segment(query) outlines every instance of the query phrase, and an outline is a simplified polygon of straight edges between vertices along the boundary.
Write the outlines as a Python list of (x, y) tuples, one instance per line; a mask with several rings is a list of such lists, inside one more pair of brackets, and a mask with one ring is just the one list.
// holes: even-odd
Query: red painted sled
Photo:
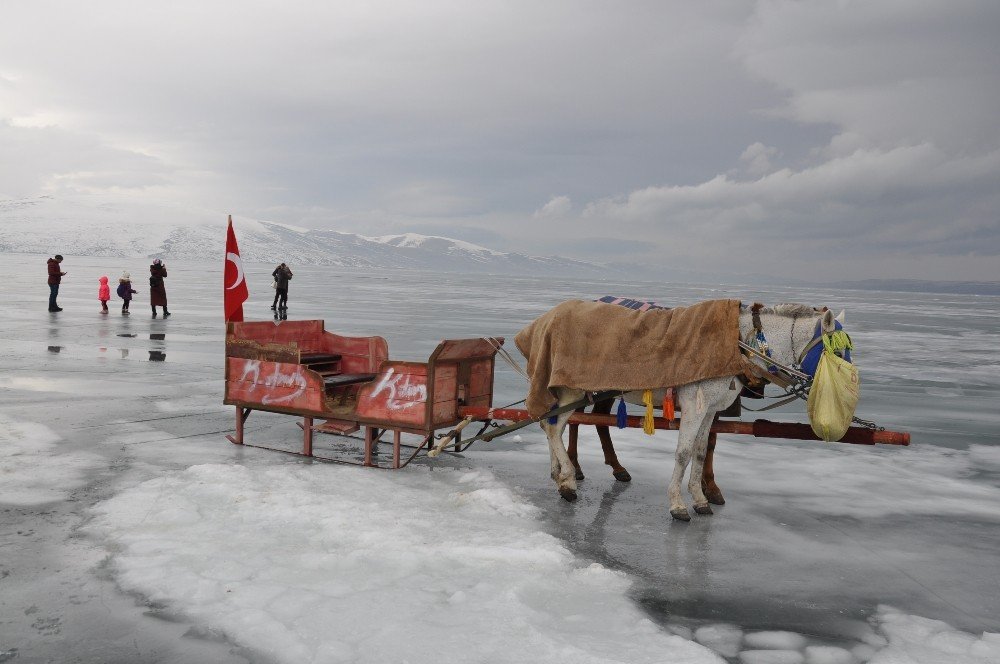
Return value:
[[(383, 337), (346, 337), (325, 331), (323, 320), (227, 323), (226, 345), (226, 383), (224, 404), (237, 406), (236, 435), (227, 437), (232, 443), (246, 445), (244, 425), (250, 413), (255, 410), (302, 416), (303, 440), (300, 454), (332, 461), (377, 467), (375, 448), (382, 436), (392, 431), (393, 454), (390, 468), (402, 468), (433, 440), (434, 432), (461, 422), (460, 406), (491, 406), (496, 348), (484, 339), (442, 340), (426, 362), (390, 361), (387, 344)], [(363, 429), (364, 456), (361, 462), (318, 456), (313, 451), (313, 433), (348, 435)], [(403, 433), (420, 437), (416, 444), (402, 444)], [(401, 458), (402, 447), (416, 448), (404, 462)], [(250, 446), (287, 451), (264, 445)]]

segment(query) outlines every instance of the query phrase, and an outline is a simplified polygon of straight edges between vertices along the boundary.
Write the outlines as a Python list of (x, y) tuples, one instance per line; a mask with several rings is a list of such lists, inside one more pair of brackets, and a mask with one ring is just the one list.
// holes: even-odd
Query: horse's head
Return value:
[(844, 330), (844, 324), (846, 320), (846, 314), (843, 310), (835, 317), (832, 311), (824, 308), (814, 327), (813, 336), (809, 343), (799, 355), (798, 360), (802, 370), (811, 376), (815, 375), (816, 368), (824, 348), (828, 348), (835, 354), (848, 362), (852, 362), (851, 353), (853, 347), (850, 337)]

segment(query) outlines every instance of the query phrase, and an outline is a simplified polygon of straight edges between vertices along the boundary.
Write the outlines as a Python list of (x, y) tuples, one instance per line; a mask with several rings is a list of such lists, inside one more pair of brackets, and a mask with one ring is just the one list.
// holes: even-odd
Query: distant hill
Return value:
[[(156, 257), (176, 259), (217, 259), (224, 243), (225, 224), (217, 213), (143, 205), (141, 212), (116, 204), (94, 205), (45, 197), (0, 201), (0, 252), (130, 257)], [(328, 230), (312, 230), (264, 221), (240, 219), (235, 222), (241, 254), (245, 261), (268, 263), (282, 261), (343, 267), (430, 269), (447, 272), (474, 272), (601, 277), (616, 269), (607, 266), (555, 256), (543, 257), (497, 251), (457, 239), (409, 233), (374, 237)]]
[[(408, 233), (372, 237), (330, 230), (317, 230), (239, 217), (234, 221), (244, 261), (263, 263), (287, 262), (363, 269), (400, 268), (459, 273), (463, 272), (601, 279), (609, 281), (609, 292), (619, 293), (614, 283), (670, 281), (674, 283), (813, 286), (820, 284), (762, 274), (742, 274), (684, 270), (662, 265), (647, 265), (625, 262), (601, 264), (557, 256), (534, 256), (513, 252), (503, 252), (457, 239)], [(0, 199), (0, 252), (92, 256), (217, 260), (224, 244), (225, 220), (218, 212), (164, 204), (132, 203), (88, 197), (74, 198), (45, 196), (21, 199)], [(839, 284), (845, 288), (936, 293), (1000, 295), (1000, 282), (948, 282), (902, 279), (872, 279)]]

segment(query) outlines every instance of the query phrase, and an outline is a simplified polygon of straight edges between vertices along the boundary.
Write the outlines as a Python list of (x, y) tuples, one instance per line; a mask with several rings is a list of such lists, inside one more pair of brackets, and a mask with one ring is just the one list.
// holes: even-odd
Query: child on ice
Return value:
[(98, 279), (100, 284), (98, 298), (102, 306), (102, 313), (106, 315), (109, 311), (107, 304), (110, 298), (110, 288), (108, 284), (108, 276), (102, 276)]
[(132, 288), (129, 272), (125, 271), (119, 281), (117, 292), (118, 296), (123, 299), (122, 314), (125, 315), (129, 315), (129, 305), (132, 298), (132, 295), (138, 292)]

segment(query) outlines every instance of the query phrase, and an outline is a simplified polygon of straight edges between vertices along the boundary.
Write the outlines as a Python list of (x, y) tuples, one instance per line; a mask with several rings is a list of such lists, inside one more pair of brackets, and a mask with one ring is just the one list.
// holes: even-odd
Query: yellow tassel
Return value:
[(643, 431), (648, 435), (653, 435), (655, 431), (654, 423), (653, 406), (652, 390), (646, 389), (643, 394), (643, 402), (646, 408), (643, 420)]

